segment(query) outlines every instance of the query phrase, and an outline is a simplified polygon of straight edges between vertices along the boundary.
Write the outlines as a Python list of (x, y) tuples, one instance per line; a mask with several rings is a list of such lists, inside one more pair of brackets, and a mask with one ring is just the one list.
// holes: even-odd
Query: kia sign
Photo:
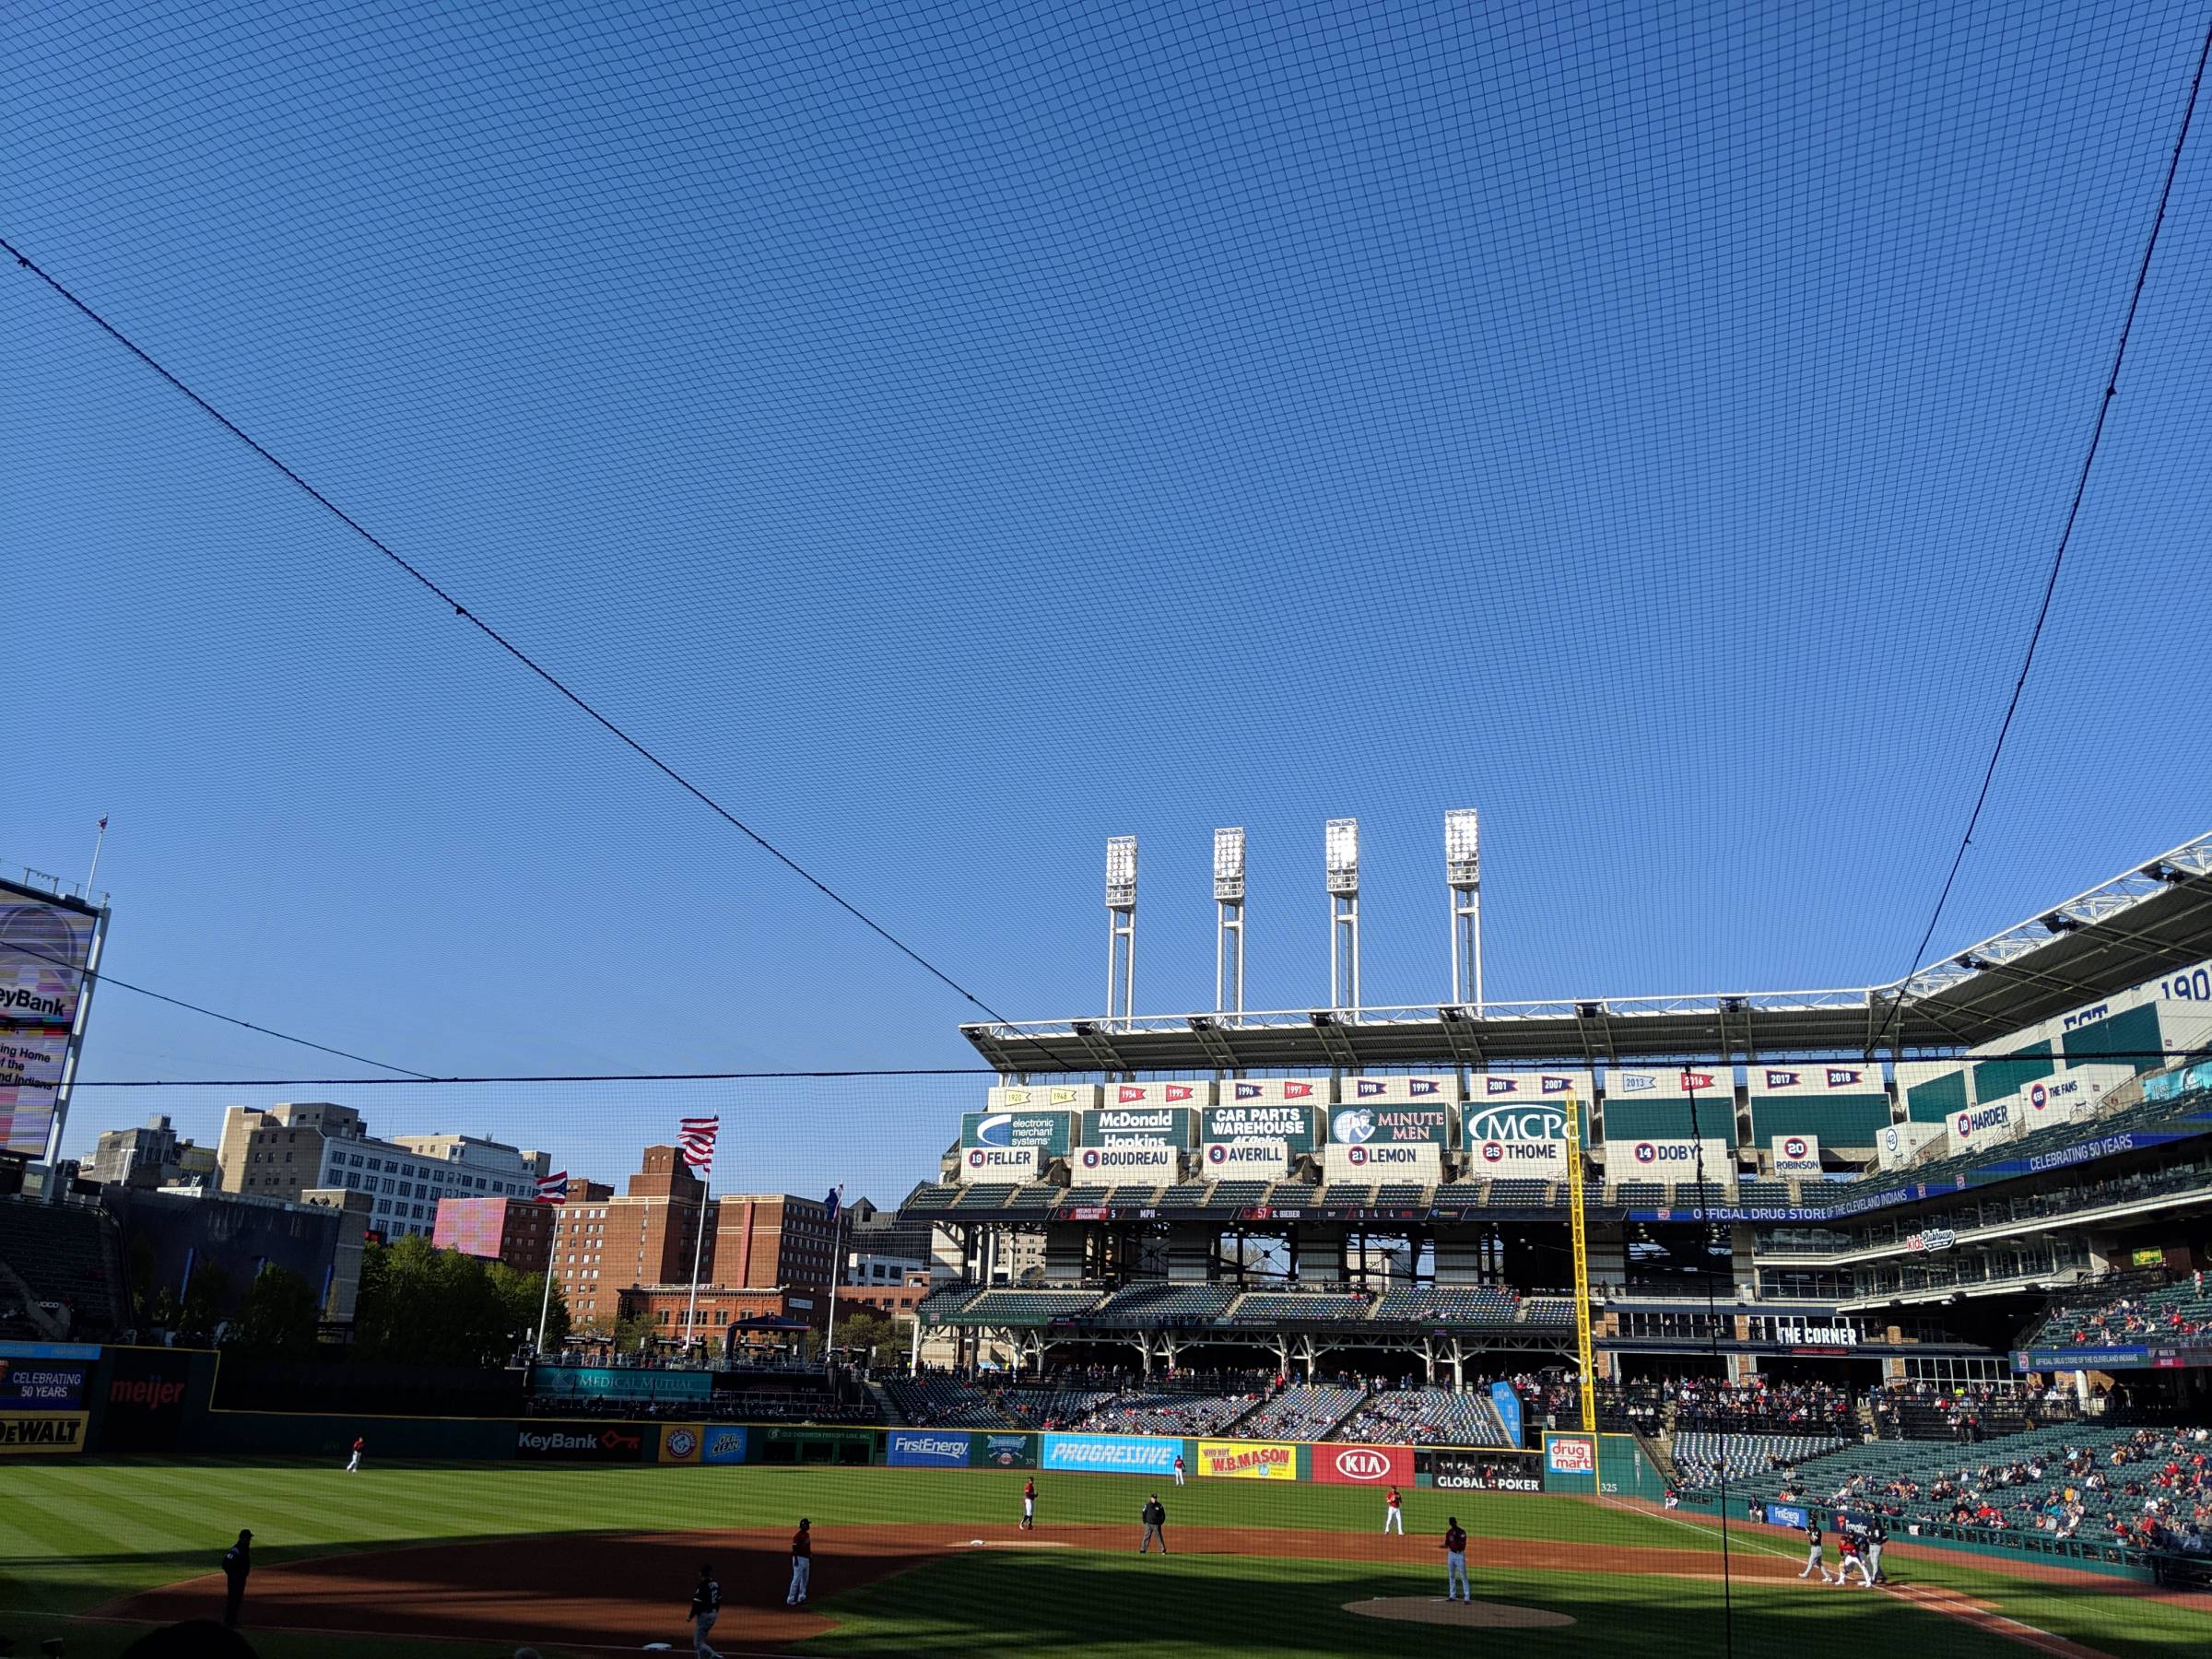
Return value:
[(530, 1422), (518, 1426), (515, 1451), (517, 1460), (615, 1464), (633, 1464), (644, 1461), (649, 1437), (647, 1427), (639, 1423)]
[(1312, 1446), (1312, 1478), (1319, 1483), (1374, 1486), (1413, 1486), (1415, 1479), (1414, 1455), (1411, 1447), (1323, 1444)]

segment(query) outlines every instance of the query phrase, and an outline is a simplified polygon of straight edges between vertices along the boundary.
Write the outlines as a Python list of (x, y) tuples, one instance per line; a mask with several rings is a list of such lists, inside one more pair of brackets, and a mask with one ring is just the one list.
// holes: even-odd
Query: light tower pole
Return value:
[(1216, 1012), (1241, 1014), (1244, 1008), (1244, 947), (1243, 917), (1245, 880), (1245, 830), (1239, 828), (1218, 828), (1214, 834), (1213, 884), (1218, 911)]
[(1138, 842), (1134, 836), (1116, 836), (1107, 841), (1105, 900), (1110, 918), (1110, 947), (1108, 1019), (1110, 1024), (1131, 1020), (1134, 1011), (1134, 962)]
[(1331, 1008), (1358, 1014), (1360, 1005), (1359, 895), (1359, 841), (1357, 818), (1328, 819), (1324, 831), (1324, 860), (1326, 883), (1331, 907)]
[(1453, 999), (1455, 1004), (1466, 1003), (1470, 986), (1475, 1012), (1479, 1018), (1484, 1006), (1477, 811), (1473, 808), (1447, 809), (1444, 820), (1446, 871), (1453, 912)]

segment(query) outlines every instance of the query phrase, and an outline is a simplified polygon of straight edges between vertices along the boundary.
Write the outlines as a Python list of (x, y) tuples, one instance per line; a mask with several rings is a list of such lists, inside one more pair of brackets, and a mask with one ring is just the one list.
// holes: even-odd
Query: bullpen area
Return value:
[[(1727, 1606), (1738, 1651), (1842, 1656), (1921, 1648), (1967, 1655), (2183, 1655), (2212, 1640), (2206, 1603), (2064, 1569), (1892, 1546), (1887, 1588), (1840, 1591), (1797, 1578), (1804, 1546), (1783, 1529), (1732, 1524), (1724, 1554), (1716, 1524), (1628, 1499), (1405, 1488), (1406, 1535), (1384, 1535), (1382, 1492), (1243, 1475), (1189, 1478), (1023, 1468), (389, 1464), (349, 1475), (329, 1461), (58, 1458), (11, 1463), (0, 1515), (0, 1631), (23, 1653), (59, 1635), (73, 1659), (118, 1654), (152, 1626), (221, 1613), (220, 1555), (242, 1525), (256, 1535), (243, 1630), (262, 1655), (509, 1654), (524, 1643), (547, 1655), (691, 1646), (685, 1613), (700, 1562), (713, 1562), (725, 1597), (713, 1644), (724, 1654), (946, 1655), (1454, 1654), (1493, 1631), (1520, 1653), (1722, 1653)], [(1452, 1514), (1470, 1531), (1475, 1603), (1445, 1603), (1441, 1534)], [(789, 1537), (803, 1514), (818, 1538), (810, 1602), (786, 1608)], [(1169, 1557), (1138, 1555), (1139, 1511), (1155, 1492), (1168, 1510)], [(1020, 1530), (1022, 1486), (1038, 1482), (1038, 1526)]]

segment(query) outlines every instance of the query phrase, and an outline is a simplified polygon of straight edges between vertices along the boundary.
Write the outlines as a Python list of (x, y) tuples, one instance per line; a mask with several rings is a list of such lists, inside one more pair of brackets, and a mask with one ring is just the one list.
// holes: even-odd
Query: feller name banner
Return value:
[(1327, 1484), (1411, 1487), (1415, 1481), (1414, 1453), (1411, 1447), (1322, 1443), (1312, 1447), (1312, 1475), (1313, 1481)]
[(11, 1411), (0, 1414), (0, 1455), (69, 1454), (83, 1451), (87, 1412), (31, 1413)]
[(963, 1181), (987, 1182), (1034, 1181), (1041, 1171), (1044, 1154), (1039, 1147), (1030, 1146), (1021, 1147), (973, 1147), (963, 1148), (960, 1158), (960, 1173)]
[(1203, 1477), (1255, 1479), (1297, 1480), (1297, 1446), (1293, 1443), (1202, 1440), (1197, 1442), (1197, 1473)]

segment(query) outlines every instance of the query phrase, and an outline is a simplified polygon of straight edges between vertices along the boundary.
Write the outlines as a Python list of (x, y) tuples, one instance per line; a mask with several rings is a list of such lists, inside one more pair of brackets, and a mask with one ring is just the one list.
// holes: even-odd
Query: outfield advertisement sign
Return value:
[(1438, 1489), (1538, 1494), (1544, 1490), (1538, 1461), (1533, 1458), (1508, 1462), (1459, 1458), (1439, 1459), (1434, 1465), (1433, 1483)]
[(1500, 1380), (1490, 1383), (1489, 1392), (1494, 1408), (1510, 1444), (1517, 1447), (1524, 1444), (1524, 1409), (1518, 1392), (1510, 1382)]
[(886, 1463), (893, 1467), (966, 1468), (971, 1464), (971, 1440), (968, 1432), (953, 1430), (892, 1430), (886, 1438)]
[(1767, 1524), (1801, 1531), (1810, 1525), (1810, 1517), (1805, 1506), (1769, 1501), (1765, 1506), (1765, 1520)]
[(971, 1462), (973, 1466), (1006, 1468), (1034, 1468), (1038, 1466), (1036, 1436), (1026, 1433), (1000, 1433), (986, 1431), (975, 1431), (971, 1434)]
[(663, 1425), (660, 1431), (658, 1461), (663, 1464), (697, 1464), (702, 1462), (704, 1426), (698, 1424)]
[(1236, 1102), (1207, 1108), (1202, 1112), (1202, 1138), (1208, 1143), (1231, 1143), (1254, 1140), (1284, 1143), (1291, 1152), (1308, 1152), (1319, 1143), (1318, 1125), (1321, 1113), (1314, 1105), (1294, 1102)]
[(1072, 1154), (1068, 1161), (1072, 1178), (1079, 1183), (1133, 1182), (1142, 1184), (1171, 1183), (1180, 1177), (1180, 1155), (1174, 1147), (1159, 1143), (1084, 1147)]
[(1080, 1143), (1086, 1147), (1158, 1144), (1187, 1148), (1196, 1137), (1198, 1112), (1184, 1106), (1110, 1106), (1083, 1113)]
[(1211, 1142), (1205, 1146), (1201, 1159), (1204, 1177), (1208, 1180), (1278, 1179), (1289, 1171), (1291, 1155), (1288, 1143), (1281, 1140), (1251, 1140), (1224, 1143)]
[(963, 1114), (960, 1144), (963, 1148), (1037, 1149), (1048, 1156), (1064, 1156), (1074, 1144), (1081, 1114), (1075, 1111), (1042, 1111), (972, 1112)]
[(1544, 1462), (1546, 1472), (1550, 1475), (1594, 1475), (1596, 1470), (1595, 1441), (1592, 1436), (1552, 1434), (1546, 1441)]
[(709, 1425), (703, 1433), (699, 1461), (704, 1464), (721, 1465), (743, 1465), (747, 1460), (748, 1430), (743, 1425)]
[(536, 1366), (531, 1371), (530, 1386), (533, 1394), (543, 1399), (617, 1397), (669, 1401), (703, 1400), (712, 1394), (712, 1376), (706, 1371), (620, 1368)]
[(103, 1452), (173, 1452), (178, 1446), (191, 1380), (193, 1359), (189, 1351), (140, 1347), (109, 1349), (101, 1446)]
[(0, 1359), (0, 1411), (72, 1411), (84, 1406), (88, 1368), (84, 1364)]
[(1041, 1466), (1047, 1470), (1156, 1475), (1171, 1477), (1176, 1458), (1185, 1456), (1187, 1442), (1180, 1439), (1107, 1435), (1046, 1433), (1041, 1436)]
[(1339, 1106), (1329, 1117), (1329, 1144), (1349, 1146), (1426, 1145), (1441, 1149), (1452, 1144), (1453, 1115), (1450, 1103), (1379, 1101)]
[(1201, 1477), (1253, 1479), (1296, 1480), (1298, 1477), (1298, 1447), (1295, 1443), (1200, 1440), (1197, 1443), (1196, 1471)]
[(518, 1425), (514, 1453), (518, 1460), (611, 1464), (641, 1462), (656, 1430), (645, 1424), (628, 1423), (530, 1421)]
[(0, 1412), (0, 1455), (74, 1454), (84, 1451), (87, 1412), (24, 1412), (8, 1410)]
[(1312, 1478), (1319, 1483), (1371, 1486), (1412, 1486), (1415, 1481), (1414, 1453), (1411, 1447), (1317, 1443), (1311, 1448)]

